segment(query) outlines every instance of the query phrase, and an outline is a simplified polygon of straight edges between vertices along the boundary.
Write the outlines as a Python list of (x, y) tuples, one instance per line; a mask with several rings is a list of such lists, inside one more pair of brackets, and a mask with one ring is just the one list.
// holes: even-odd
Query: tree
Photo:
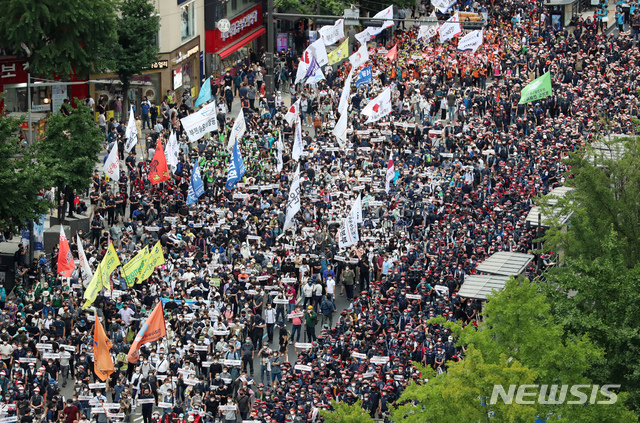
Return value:
[(343, 402), (339, 403), (335, 401), (331, 402), (333, 409), (332, 411), (322, 410), (321, 409), (320, 414), (324, 419), (325, 423), (374, 423), (374, 421), (367, 412), (362, 409), (361, 401), (357, 401), (354, 405), (349, 405)]
[(63, 220), (67, 201), (75, 189), (82, 190), (87, 189), (104, 141), (104, 135), (95, 123), (93, 114), (89, 106), (79, 105), (75, 108), (69, 107), (70, 115), (65, 117), (62, 113), (54, 114), (48, 119), (45, 137), (36, 144), (38, 160), (45, 166), (54, 186), (58, 187), (60, 193), (64, 193), (64, 201), (60, 215)]
[(75, 72), (78, 76), (101, 72), (109, 67), (110, 59), (109, 52), (116, 41), (116, 27), (115, 2), (110, 0), (77, 0), (61, 1), (23, 0), (8, 0), (3, 2), (3, 23), (0, 27), (0, 39), (3, 45), (7, 47), (19, 58), (28, 62), (30, 72), (35, 75), (47, 77), (57, 76), (66, 79)]
[(123, 0), (120, 4), (120, 17), (117, 24), (117, 42), (113, 56), (115, 61), (113, 70), (118, 75), (123, 86), (124, 104), (124, 109), (128, 111), (128, 92), (132, 77), (141, 74), (144, 69), (151, 66), (157, 59), (159, 50), (156, 43), (156, 39), (160, 26), (160, 20), (156, 13), (154, 5), (148, 0)]
[(0, 201), (0, 232), (7, 233), (14, 233), (19, 230), (27, 227), (27, 222), (35, 220), (39, 218), (49, 210), (47, 201), (38, 197), (40, 190), (49, 185), (46, 168), (36, 160), (33, 153), (22, 148), (18, 134), (20, 129), (21, 121), (6, 116), (3, 108), (0, 112), (0, 163), (4, 163), (0, 168), (0, 191), (2, 195), (2, 201)]

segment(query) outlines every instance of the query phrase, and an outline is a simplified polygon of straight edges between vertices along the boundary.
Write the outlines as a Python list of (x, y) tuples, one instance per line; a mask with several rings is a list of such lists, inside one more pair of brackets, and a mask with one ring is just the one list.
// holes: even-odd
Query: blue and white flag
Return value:
[(228, 175), (225, 187), (226, 189), (231, 190), (235, 187), (236, 183), (240, 180), (245, 173), (245, 168), (243, 160), (238, 147), (238, 143), (236, 142), (233, 148), (231, 160), (229, 166)]
[(195, 103), (195, 107), (199, 107), (201, 105), (206, 103), (212, 99), (211, 92), (211, 87), (210, 78), (207, 78), (204, 82), (200, 90), (199, 95)]
[(360, 71), (358, 79), (356, 81), (356, 88), (358, 88), (362, 85), (371, 83), (372, 81), (372, 71), (371, 66), (369, 66), (364, 68)]
[(197, 203), (199, 197), (204, 194), (204, 187), (199, 168), (197, 160), (196, 161), (192, 172), (190, 184), (188, 191), (187, 201), (187, 205)]
[(318, 62), (315, 57), (316, 56), (313, 56), (310, 63), (306, 73), (305, 76), (307, 78), (311, 78), (315, 76), (317, 71), (319, 70), (319, 66)]

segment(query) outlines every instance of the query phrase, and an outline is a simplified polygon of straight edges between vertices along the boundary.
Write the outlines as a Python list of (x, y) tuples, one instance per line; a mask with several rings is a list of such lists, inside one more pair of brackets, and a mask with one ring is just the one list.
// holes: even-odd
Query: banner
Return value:
[(153, 272), (156, 267), (161, 265), (165, 263), (163, 252), (160, 241), (158, 241), (148, 255), (147, 260), (145, 261), (143, 269), (140, 274), (138, 279), (138, 283), (139, 283), (147, 279)]
[(523, 104), (539, 100), (547, 97), (552, 95), (552, 87), (551, 83), (550, 72), (548, 72), (533, 81), (523, 88), (521, 92), (521, 98), (518, 104)]
[(296, 123), (294, 142), (292, 149), (292, 159), (296, 161), (300, 159), (303, 150), (302, 137), (302, 126), (300, 118), (298, 116)]
[(82, 308), (84, 309), (90, 306), (95, 300), (98, 294), (103, 288), (109, 290), (111, 289), (109, 280), (111, 273), (120, 265), (120, 261), (114, 249), (113, 243), (110, 243), (107, 252), (103, 258), (85, 291), (84, 298), (87, 300)]
[(362, 110), (362, 114), (369, 117), (365, 123), (371, 123), (379, 120), (384, 117), (390, 113), (392, 109), (391, 100), (391, 90), (389, 86), (385, 90), (374, 99), (368, 103), (366, 107)]
[(295, 215), (300, 209), (300, 165), (298, 164), (296, 171), (292, 180), (287, 202), (286, 211), (286, 219), (283, 228), (283, 232), (292, 227), (293, 227), (293, 219)]
[(362, 85), (371, 83), (372, 81), (372, 71), (371, 66), (367, 66), (360, 71), (358, 79), (357, 79), (355, 84), (357, 89)]
[(423, 39), (427, 41), (429, 41), (432, 37), (436, 35), (438, 31), (438, 25), (423, 25), (419, 28), (417, 40)]
[(338, 111), (341, 115), (344, 114), (346, 115), (348, 111), (348, 101), (350, 97), (350, 92), (352, 79), (356, 68), (355, 65), (351, 70), (346, 79), (345, 83), (340, 99), (338, 107)]
[(431, 4), (443, 14), (445, 14), (456, 2), (456, 0), (450, 1), (452, 0), (431, 0)]
[(458, 12), (444, 23), (440, 27), (440, 42), (443, 43), (457, 36), (462, 32), (459, 20)]
[(133, 106), (131, 106), (129, 113), (129, 118), (127, 126), (125, 132), (125, 137), (127, 140), (125, 146), (125, 151), (130, 152), (134, 148), (137, 143), (138, 139), (137, 124), (136, 126), (135, 118), (133, 110)]
[(43, 247), (44, 239), (44, 226), (45, 216), (42, 216), (33, 222), (34, 245), (33, 247), (35, 251), (44, 251), (44, 245)]
[(160, 301), (158, 304), (142, 326), (136, 336), (127, 355), (127, 358), (130, 363), (136, 363), (139, 359), (139, 348), (144, 344), (156, 341), (166, 335), (166, 328), (162, 304)]
[(388, 53), (384, 56), (388, 59), (392, 61), (396, 59), (398, 55), (397, 48), (397, 44), (395, 44), (393, 48), (387, 52)]
[(347, 113), (342, 113), (332, 132), (336, 138), (340, 146), (344, 150), (346, 147), (347, 133), (348, 115)]
[(232, 190), (238, 181), (242, 178), (246, 171), (244, 163), (240, 152), (238, 146), (237, 140), (233, 148), (232, 155), (229, 165), (227, 180), (225, 186), (226, 190)]
[(283, 166), (283, 145), (282, 132), (279, 132), (277, 144), (277, 163), (276, 172), (278, 173), (282, 172)]
[(93, 273), (85, 254), (83, 245), (82, 240), (78, 234), (77, 237), (78, 255), (81, 272), (82, 280), (88, 283), (93, 277)]
[(214, 101), (207, 104), (198, 111), (181, 119), (181, 122), (188, 136), (190, 141), (196, 141), (203, 137), (207, 133), (218, 129), (216, 106)]
[(166, 148), (165, 157), (168, 164), (171, 165), (174, 170), (177, 168), (178, 162), (179, 152), (179, 148), (175, 131), (172, 131), (169, 137)]
[(352, 207), (352, 210), (354, 214), (356, 222), (358, 223), (362, 223), (363, 222), (363, 218), (362, 203), (361, 194), (359, 194)]
[(241, 108), (235, 121), (232, 128), (227, 146), (227, 151), (232, 151), (236, 142), (241, 141), (244, 134), (246, 130), (246, 122), (244, 116), (243, 109)]
[(352, 65), (354, 70), (358, 68), (369, 60), (369, 56), (368, 51), (366, 44), (363, 44), (356, 52), (349, 57), (349, 59)]
[(457, 50), (462, 51), (470, 51), (475, 53), (479, 47), (483, 44), (483, 30), (475, 30), (461, 38), (458, 42)]
[(93, 348), (94, 358), (94, 371), (97, 377), (104, 382), (108, 379), (111, 374), (114, 373), (115, 369), (112, 357), (111, 358), (110, 350), (113, 346), (112, 342), (108, 339), (103, 327), (99, 319), (96, 319), (94, 326)]
[(104, 163), (103, 168), (104, 173), (111, 179), (115, 181), (119, 181), (120, 172), (119, 165), (118, 143), (114, 142), (111, 150)]
[(356, 218), (353, 212), (353, 207), (348, 216), (344, 219), (343, 219), (341, 227), (339, 229), (338, 234), (339, 248), (342, 249), (347, 248), (357, 243), (359, 239)]
[(67, 238), (66, 238), (62, 224), (60, 226), (59, 249), (57, 270), (58, 274), (64, 277), (71, 277), (71, 274), (75, 267), (74, 259), (71, 253)]
[(385, 192), (388, 194), (390, 190), (390, 184), (393, 179), (394, 179), (395, 175), (395, 171), (394, 167), (393, 156), (391, 152), (389, 156), (388, 168), (386, 174)]
[(206, 103), (212, 99), (211, 92), (211, 84), (210, 77), (204, 81), (204, 82), (201, 88), (197, 99), (195, 103), (195, 107), (198, 107)]
[[(345, 38), (344, 29), (344, 19), (339, 19), (333, 25), (329, 26), (325, 26), (319, 29), (320, 36), (323, 41), (325, 46), (330, 46), (334, 44), (341, 39)], [(328, 64), (331, 64), (330, 60)]]
[(167, 163), (161, 139), (158, 140), (154, 155), (149, 165), (149, 171), (148, 178), (151, 184), (156, 184), (170, 179), (168, 171)]
[(365, 46), (366, 48), (366, 43), (371, 39), (371, 35), (369, 31), (369, 28), (365, 28), (364, 30), (359, 33), (355, 34), (355, 39), (359, 42), (361, 46)]
[(145, 262), (147, 259), (149, 252), (148, 246), (145, 246), (142, 250), (138, 252), (135, 256), (122, 267), (121, 272), (125, 280), (127, 286), (130, 287), (134, 286), (136, 280), (141, 271), (143, 270)]
[(315, 57), (311, 57), (311, 62), (308, 67), (305, 76), (305, 78), (310, 78), (315, 77), (316, 74), (320, 68), (320, 67)]
[[(324, 41), (321, 39), (319, 39), (314, 42), (308, 46), (307, 51), (316, 59), (318, 66), (323, 66), (329, 63), (329, 61)], [(307, 63), (311, 64), (311, 60)]]
[(192, 172), (191, 177), (186, 204), (189, 205), (197, 203), (199, 197), (204, 194), (204, 185), (202, 180), (198, 162), (196, 159)]
[(343, 60), (347, 59), (349, 56), (349, 40), (345, 38), (345, 41), (340, 44), (336, 49), (328, 53), (329, 65), (333, 65), (339, 63)]
[(298, 99), (288, 110), (285, 116), (285, 120), (287, 121), (290, 126), (294, 123), (293, 122), (300, 113), (300, 99)]

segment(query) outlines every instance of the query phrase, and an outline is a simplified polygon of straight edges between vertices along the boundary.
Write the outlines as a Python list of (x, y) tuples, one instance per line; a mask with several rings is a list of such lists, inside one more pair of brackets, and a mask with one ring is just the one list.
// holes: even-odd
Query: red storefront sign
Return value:
[(233, 43), (238, 41), (262, 26), (262, 5), (259, 4), (244, 12), (230, 21), (230, 30), (223, 34), (219, 29), (206, 31), (206, 43), (205, 47), (207, 53), (217, 53)]

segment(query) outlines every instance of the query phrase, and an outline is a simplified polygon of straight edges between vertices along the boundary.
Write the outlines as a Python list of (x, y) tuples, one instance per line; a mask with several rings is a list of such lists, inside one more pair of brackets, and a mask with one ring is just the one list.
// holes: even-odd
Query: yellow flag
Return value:
[(348, 37), (344, 42), (339, 45), (336, 49), (327, 54), (329, 61), (329, 66), (340, 62), (344, 60), (349, 58)]
[(120, 261), (112, 244), (110, 244), (106, 253), (98, 267), (85, 291), (84, 298), (88, 301), (83, 305), (83, 309), (91, 305), (95, 300), (99, 292), (103, 289), (111, 290), (109, 279), (112, 272), (120, 265)]
[(91, 305), (95, 300), (98, 294), (102, 289), (103, 285), (100, 278), (102, 263), (99, 263), (98, 267), (84, 293), (84, 297), (87, 301), (82, 308), (85, 309)]
[(134, 286), (136, 279), (143, 269), (146, 261), (149, 255), (149, 250), (147, 245), (145, 248), (139, 252), (139, 253), (123, 266), (121, 272), (125, 279), (127, 286), (130, 287)]
[(146, 260), (142, 271), (138, 277), (138, 283), (140, 283), (151, 275), (156, 267), (161, 265), (165, 263), (165, 261), (160, 241), (158, 241), (148, 255)]

